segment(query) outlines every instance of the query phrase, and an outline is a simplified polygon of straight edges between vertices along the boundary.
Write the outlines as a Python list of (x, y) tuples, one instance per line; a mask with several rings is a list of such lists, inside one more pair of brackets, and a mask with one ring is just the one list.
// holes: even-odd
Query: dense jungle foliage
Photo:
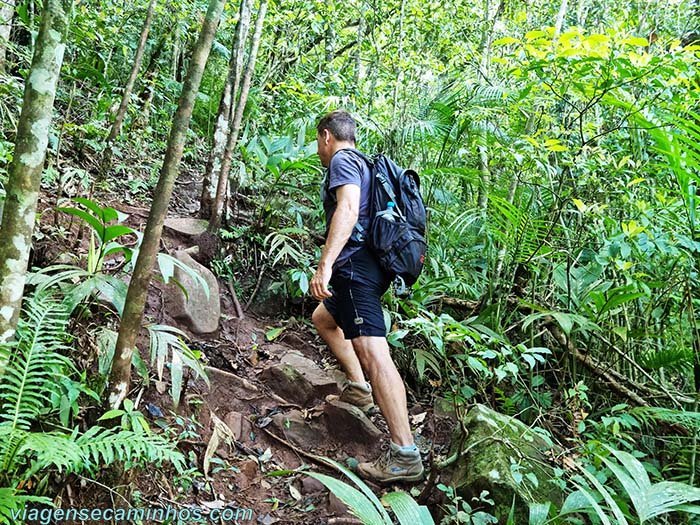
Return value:
[[(319, 194), (323, 171), (316, 153), (316, 122), (326, 112), (344, 107), (358, 119), (358, 148), (369, 154), (382, 152), (419, 173), (428, 216), (429, 249), (425, 269), (408, 297), (387, 293), (385, 314), (393, 356), (414, 399), (444, 397), (459, 419), (477, 402), (514, 417), (563, 449), (555, 475), (568, 500), (531, 502), (529, 523), (697, 523), (700, 497), (700, 229), (697, 188), (700, 177), (700, 2), (696, 0), (483, 0), (476, 2), (421, 0), (295, 0), (86, 2), (65, 0), (4, 0), (0, 7), (0, 180), (4, 189), (0, 259), (0, 523), (14, 523), (10, 513), (29, 504), (51, 504), (58, 488), (72, 474), (100, 480), (102, 467), (117, 463), (124, 470), (169, 463), (179, 475), (190, 466), (176, 434), (151, 429), (131, 388), (167, 374), (173, 402), (184, 399), (189, 375), (204, 375), (202, 346), (174, 327), (151, 323), (140, 333), (151, 275), (167, 282), (177, 270), (193, 273), (159, 247), (162, 224), (170, 203), (171, 214), (209, 220), (209, 266), (245, 305), (287, 326), (310, 327), (309, 283), (320, 253), (325, 225)], [(517, 522), (515, 515), (496, 515), (485, 501), (467, 501), (442, 484), (443, 504), (429, 506), (435, 523)], [(152, 223), (142, 232), (121, 213), (151, 208)], [(526, 486), (545, 482), (513, 465), (513, 477)], [(364, 523), (393, 523), (377, 500), (381, 522), (361, 517)]]

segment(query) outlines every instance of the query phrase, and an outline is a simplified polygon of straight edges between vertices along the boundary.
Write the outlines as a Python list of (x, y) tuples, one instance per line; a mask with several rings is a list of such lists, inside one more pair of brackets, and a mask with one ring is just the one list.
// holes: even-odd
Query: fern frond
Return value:
[(26, 495), (14, 488), (8, 487), (0, 487), (0, 525), (8, 525), (17, 523), (16, 513), (21, 513), (28, 503), (38, 503), (43, 505), (54, 506), (51, 498)]
[(64, 469), (68, 472), (79, 472), (85, 463), (82, 449), (78, 446), (73, 436), (59, 432), (35, 432), (26, 434), (21, 447), (17, 453), (18, 457), (34, 458), (31, 468), (24, 472), (22, 478), (27, 478), (44, 469), (53, 467), (62, 473)]
[(488, 216), (491, 233), (503, 243), (504, 247), (510, 251), (514, 260), (521, 262), (536, 254), (541, 248), (549, 230), (548, 224), (544, 221), (531, 215), (529, 207), (518, 207), (495, 195), (489, 195), (490, 206)]
[(67, 348), (63, 343), (67, 337), (68, 314), (64, 306), (48, 295), (39, 294), (28, 297), (25, 302), (24, 314), (20, 319), (17, 331), (17, 343), (7, 364), (0, 387), (0, 421), (10, 422), (13, 427), (29, 429), (32, 423), (50, 402), (51, 395), (60, 391), (60, 379), (64, 377), (67, 370), (73, 369), (72, 362), (57, 351)]
[(118, 461), (133, 461), (137, 459), (145, 461), (158, 463), (164, 461), (171, 462), (179, 472), (184, 469), (184, 456), (174, 448), (173, 444), (159, 436), (150, 434), (145, 434), (123, 430), (118, 432), (97, 426), (92, 428), (76, 439), (75, 444), (82, 452), (86, 465), (93, 468), (101, 464), (108, 464)]
[(473, 91), (470, 100), (470, 105), (476, 106), (497, 107), (503, 107), (513, 100), (513, 95), (506, 87), (498, 85), (477, 85)]
[(12, 476), (18, 465), (17, 456), (18, 458), (18, 452), (22, 446), (28, 432), (18, 428), (13, 428), (10, 422), (0, 423), (0, 481), (5, 476)]
[(664, 348), (648, 351), (638, 357), (639, 364), (648, 369), (654, 370), (658, 370), (662, 368), (678, 372), (689, 372), (692, 368), (694, 358), (694, 354), (691, 348), (676, 347), (674, 348)]
[(636, 417), (641, 421), (649, 426), (661, 422), (680, 425), (692, 431), (700, 431), (700, 412), (685, 411), (660, 407), (635, 407), (628, 412)]

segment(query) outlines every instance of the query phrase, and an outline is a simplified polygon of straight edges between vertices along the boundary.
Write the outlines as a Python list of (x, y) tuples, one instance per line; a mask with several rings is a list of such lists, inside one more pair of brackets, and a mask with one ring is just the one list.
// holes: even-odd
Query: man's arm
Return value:
[(350, 237), (359, 215), (360, 199), (360, 187), (354, 184), (346, 184), (336, 188), (337, 205), (332, 217), (327, 238), (322, 253), (317, 270), (310, 284), (312, 296), (318, 300), (331, 297), (327, 287), (331, 276), (333, 264)]

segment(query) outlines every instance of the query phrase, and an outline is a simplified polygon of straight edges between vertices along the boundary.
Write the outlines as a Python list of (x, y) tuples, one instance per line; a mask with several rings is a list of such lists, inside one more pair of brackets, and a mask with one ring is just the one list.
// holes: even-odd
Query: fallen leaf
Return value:
[(268, 462), (272, 457), (272, 453), (270, 448), (268, 447), (258, 459), (262, 463)]
[(214, 430), (208, 444), (203, 461), (203, 473), (207, 477), (210, 466), (211, 460), (216, 452), (222, 439), (231, 447), (235, 441), (235, 437), (230, 429), (214, 412), (210, 412), (212, 422), (214, 423)]
[(428, 412), (425, 412), (411, 416), (412, 424), (417, 425), (423, 423), (426, 417), (427, 413)]
[(201, 502), (201, 505), (211, 510), (217, 509), (218, 510), (223, 508), (227, 505), (224, 501), (218, 500), (213, 500), (215, 501), (205, 502)]

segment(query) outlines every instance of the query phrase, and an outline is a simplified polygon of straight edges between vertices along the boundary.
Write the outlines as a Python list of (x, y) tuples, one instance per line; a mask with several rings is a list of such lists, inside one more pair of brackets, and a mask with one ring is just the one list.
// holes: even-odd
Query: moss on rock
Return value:
[[(487, 490), (496, 507), (490, 511), (498, 518), (500, 523), (505, 523), (515, 501), (515, 523), (527, 523), (529, 511), (528, 504), (534, 502), (551, 502), (560, 505), (563, 499), (563, 493), (556, 483), (554, 470), (547, 460), (546, 453), (556, 448), (543, 437), (516, 419), (494, 411), (484, 405), (476, 405), (465, 417), (464, 424), (469, 433), (461, 449), (466, 452), (459, 458), (453, 471), (451, 484), (457, 489), (457, 493), (468, 501)], [(460, 440), (458, 433), (453, 441), (453, 452)]]

